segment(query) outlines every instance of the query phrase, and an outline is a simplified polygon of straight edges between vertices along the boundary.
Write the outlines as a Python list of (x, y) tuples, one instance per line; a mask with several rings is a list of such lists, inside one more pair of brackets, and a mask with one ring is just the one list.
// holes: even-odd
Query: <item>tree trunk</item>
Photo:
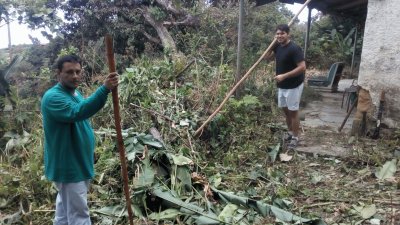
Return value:
[(171, 53), (178, 53), (177, 48), (174, 40), (170, 34), (166, 27), (163, 26), (163, 24), (157, 21), (153, 18), (148, 10), (148, 7), (145, 7), (143, 11), (143, 15), (145, 19), (156, 31), (158, 35), (161, 40), (162, 46), (163, 44), (164, 49), (167, 49), (171, 51)]
[(12, 60), (12, 49), (11, 38), (10, 25), (10, 21), (9, 16), (7, 11), (6, 14), (6, 20), (8, 32), (8, 47), (9, 53), (10, 63)]

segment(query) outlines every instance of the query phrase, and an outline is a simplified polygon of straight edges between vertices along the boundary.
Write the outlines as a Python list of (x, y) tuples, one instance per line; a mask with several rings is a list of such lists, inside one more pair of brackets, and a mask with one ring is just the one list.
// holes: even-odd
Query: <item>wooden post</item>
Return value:
[(311, 22), (311, 18), (312, 8), (308, 7), (308, 14), (307, 27), (305, 40), (304, 53), (304, 58), (306, 59), (308, 49), (309, 45), (310, 36)]
[(338, 132), (342, 132), (341, 131), (348, 119), (353, 110), (357, 104), (358, 98), (356, 98), (353, 103), (349, 111), (345, 117), (340, 127), (338, 128)]

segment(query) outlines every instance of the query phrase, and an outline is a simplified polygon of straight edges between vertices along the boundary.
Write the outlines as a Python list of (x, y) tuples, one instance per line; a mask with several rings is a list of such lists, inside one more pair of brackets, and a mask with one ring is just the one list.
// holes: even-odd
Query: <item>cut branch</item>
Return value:
[[(349, 199), (326, 199), (316, 198), (318, 199), (313, 199), (313, 202), (317, 202), (314, 204), (321, 204), (327, 202), (331, 204), (333, 202), (338, 202), (351, 203), (363, 201), (368, 202), (372, 200), (367, 198)], [(372, 201), (375, 203), (377, 203), (389, 205), (393, 205), (400, 206), (400, 199), (394, 199), (396, 200), (390, 199), (373, 199)], [(304, 199), (303, 197), (299, 197), (296, 199)]]
[(180, 16), (186, 13), (183, 12), (185, 11), (179, 10), (173, 6), (172, 1), (168, 0), (156, 0), (157, 4), (159, 4), (161, 7), (170, 12), (176, 16)]
[(153, 115), (155, 115), (159, 116), (165, 120), (169, 121), (170, 122), (174, 123), (174, 121), (170, 118), (158, 112), (148, 109), (132, 103), (129, 104), (137, 108), (139, 108)]
[(174, 40), (169, 32), (166, 27), (164, 27), (162, 23), (159, 22), (154, 19), (149, 11), (149, 9), (148, 7), (144, 7), (143, 10), (143, 15), (145, 19), (156, 31), (161, 40), (163, 47), (170, 50), (171, 52), (175, 53), (177, 52), (177, 48)]
[(176, 22), (170, 21), (166, 21), (162, 24), (165, 26), (184, 26), (195, 27), (199, 26), (200, 22), (198, 18), (199, 17), (193, 16), (188, 14), (184, 20)]
[(178, 73), (175, 77), (178, 78), (185, 72), (186, 72), (189, 67), (196, 61), (194, 60), (193, 60), (187, 65), (186, 66), (182, 71)]
[(141, 31), (144, 36), (150, 41), (156, 44), (160, 44), (161, 41), (159, 41), (161, 40), (152, 36), (148, 33), (145, 31)]

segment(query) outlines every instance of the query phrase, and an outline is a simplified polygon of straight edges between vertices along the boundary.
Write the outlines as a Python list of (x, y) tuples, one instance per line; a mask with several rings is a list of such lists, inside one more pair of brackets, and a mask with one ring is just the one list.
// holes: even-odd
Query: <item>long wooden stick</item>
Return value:
[[(121, 163), (121, 173), (123, 178), (124, 188), (124, 192), (126, 200), (126, 205), (128, 212), (129, 219), (130, 225), (133, 225), (133, 214), (131, 206), (131, 202), (130, 198), (128, 182), (128, 176), (126, 163), (125, 152), (122, 134), (120, 113), (119, 106), (118, 89), (114, 88), (112, 91), (112, 95), (114, 114), (115, 123), (115, 127), (117, 135), (117, 146), (119, 151), (119, 155)], [(116, 72), (116, 69), (113, 48), (113, 40), (111, 35), (106, 35), (105, 40), (109, 70), (110, 73)]]
[[(211, 114), (205, 122), (196, 130), (194, 135), (195, 137), (200, 135), (200, 134), (204, 128), (222, 108), (226, 102), (227, 102), (230, 97), (241, 84), (244, 81), (249, 77), (252, 72), (256, 67), (265, 57), (272, 49), (275, 45), (277, 41), (275, 37), (274, 39), (267, 49), (264, 52), (261, 56), (256, 62), (248, 71), (236, 84), (228, 93), (225, 98), (215, 111)], [(312, 0), (307, 0), (302, 6), (300, 10), (298, 12), (291, 20), (288, 24), (288, 26), (291, 26), (294, 22), (295, 20), (298, 16), (303, 10)]]
[(353, 102), (351, 107), (349, 111), (345, 117), (341, 125), (338, 129), (338, 132), (341, 132), (342, 129), (346, 123), (349, 117), (356, 105), (358, 100), (357, 96), (354, 100), (354, 102)]

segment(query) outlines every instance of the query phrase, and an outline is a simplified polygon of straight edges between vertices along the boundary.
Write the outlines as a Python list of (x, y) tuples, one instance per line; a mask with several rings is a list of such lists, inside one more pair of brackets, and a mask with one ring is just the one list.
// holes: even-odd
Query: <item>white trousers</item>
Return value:
[(290, 111), (298, 111), (301, 97), (303, 90), (304, 87), (304, 83), (302, 83), (302, 84), (295, 88), (291, 89), (284, 89), (278, 88), (278, 107), (283, 108), (283, 107), (287, 107)]
[(75, 183), (55, 183), (58, 191), (56, 202), (56, 208), (55, 217), (53, 225), (91, 225), (91, 222), (89, 214), (89, 210), (87, 204), (87, 194), (89, 185), (89, 181), (82, 181)]

